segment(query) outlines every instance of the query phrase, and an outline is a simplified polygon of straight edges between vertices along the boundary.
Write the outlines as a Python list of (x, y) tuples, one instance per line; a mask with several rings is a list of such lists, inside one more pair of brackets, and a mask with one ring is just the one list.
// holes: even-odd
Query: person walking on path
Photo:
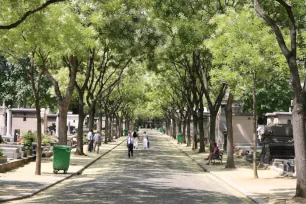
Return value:
[(138, 149), (138, 140), (139, 142), (138, 135), (138, 134), (135, 130), (133, 134), (134, 144), (134, 149)]
[(133, 149), (134, 143), (134, 139), (131, 134), (131, 133), (130, 131), (127, 139), (128, 154), (129, 159), (132, 154), (133, 157)]
[(143, 143), (144, 149), (147, 149), (148, 147), (149, 140), (147, 135), (146, 132), (144, 132), (143, 137)]
[(91, 128), (87, 135), (88, 143), (88, 152), (92, 152), (93, 146), (93, 131)]
[(100, 132), (96, 132), (93, 138), (94, 143), (94, 147), (93, 152), (95, 152), (96, 151), (96, 147), (97, 147), (97, 153), (99, 153), (99, 147), (101, 146), (102, 140), (102, 136), (98, 133)]
[(205, 159), (210, 161), (206, 164), (209, 165), (212, 159), (218, 159), (219, 157), (219, 152), (220, 154), (219, 149), (216, 143), (212, 144), (214, 145), (214, 149), (212, 153), (209, 154), (208, 158)]

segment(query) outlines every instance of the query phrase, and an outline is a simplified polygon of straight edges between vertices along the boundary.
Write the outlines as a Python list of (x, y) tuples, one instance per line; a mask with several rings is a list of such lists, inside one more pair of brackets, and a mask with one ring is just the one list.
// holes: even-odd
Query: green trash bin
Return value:
[(178, 143), (182, 143), (183, 139), (183, 137), (182, 133), (179, 133), (177, 136)]
[(58, 145), (53, 147), (53, 173), (57, 174), (59, 170), (63, 170), (65, 174), (66, 174), (69, 167), (70, 159), (70, 157), (71, 147), (62, 145)]
[(124, 131), (124, 135), (127, 136), (128, 136), (128, 130), (126, 128)]
[(165, 129), (162, 129), (162, 133), (165, 134)]

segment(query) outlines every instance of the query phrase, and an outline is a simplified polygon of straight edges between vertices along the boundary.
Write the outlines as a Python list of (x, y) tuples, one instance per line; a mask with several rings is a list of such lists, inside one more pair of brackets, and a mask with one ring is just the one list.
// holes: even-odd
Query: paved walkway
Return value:
[(198, 153), (198, 150), (192, 150), (191, 147), (186, 147), (186, 144), (177, 144), (177, 141), (171, 137), (167, 136), (169, 141), (175, 146), (181, 150), (205, 169), (215, 176), (234, 187), (259, 203), (268, 203), (277, 200), (291, 199), (295, 195), (296, 179), (287, 177), (280, 176), (276, 173), (272, 171), (268, 170), (258, 170), (259, 179), (253, 179), (253, 172), (252, 165), (241, 159), (235, 159), (236, 169), (225, 169), (226, 157), (224, 159), (223, 164), (206, 165), (207, 161), (203, 159), (208, 156), (208, 153)]
[(114, 148), (118, 145), (125, 140), (125, 137), (120, 137), (116, 142), (112, 142), (108, 144), (102, 144), (102, 148), (100, 148), (100, 154), (94, 153), (87, 153), (87, 146), (84, 146), (85, 153), (89, 156), (79, 156), (74, 154), (75, 150), (74, 148), (72, 152), (71, 157), (70, 166), (67, 174), (63, 174), (61, 170), (58, 174), (53, 174), (53, 167), (52, 158), (44, 158), (42, 162), (42, 175), (38, 176), (35, 175), (35, 162), (32, 162), (24, 166), (8, 172), (4, 173), (0, 173), (0, 182), (1, 186), (0, 191), (0, 202), (7, 200), (30, 196), (46, 188), (70, 177), (77, 174), (87, 165), (94, 161), (107, 152)]
[[(150, 145), (150, 149), (145, 150), (141, 147), (135, 151), (133, 157), (128, 159), (126, 143), (123, 143), (89, 167), (80, 175), (67, 180), (36, 195), (28, 199), (22, 200), (23, 203), (125, 203), (123, 204), (135, 203), (158, 204), (163, 203), (172, 204), (183, 203), (199, 203), (246, 204), (251, 202), (240, 193), (223, 182), (207, 173), (188, 157), (171, 144), (166, 136), (154, 131), (149, 133)], [(15, 201), (11, 203), (20, 203), (21, 201)]]

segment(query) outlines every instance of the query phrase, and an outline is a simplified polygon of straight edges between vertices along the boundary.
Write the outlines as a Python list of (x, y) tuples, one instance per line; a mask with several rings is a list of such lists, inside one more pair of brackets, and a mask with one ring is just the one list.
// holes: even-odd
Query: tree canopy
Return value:
[[(88, 128), (102, 130), (102, 117), (106, 119), (105, 128), (110, 142), (113, 138), (113, 125), (116, 124), (116, 137), (120, 136), (123, 120), (128, 128), (130, 122), (136, 125), (142, 121), (164, 121), (168, 134), (176, 137), (177, 130), (184, 133), (184, 141), (195, 149), (199, 140), (200, 145), (199, 152), (205, 152), (204, 139), (208, 137), (211, 145), (216, 142), (215, 129), (218, 112), (227, 94), (244, 103), (244, 111), (256, 114), (258, 109), (260, 120), (264, 120), (265, 113), (276, 111), (287, 111), (292, 98), (296, 104), (293, 115), (301, 117), (305, 105), (303, 95), (306, 88), (300, 84), (305, 83), (306, 51), (306, 17), (304, 0), (290, 1), (279, 0), (271, 1), (254, 0), (254, 5), (245, 0), (221, 0), (217, 1), (203, 0), (192, 1), (174, 0), (103, 0), (76, 0), (72, 1), (58, 0), (37, 0), (29, 1), (5, 0), (1, 2), (0, 27), (0, 96), (4, 103), (19, 107), (35, 107), (38, 113), (40, 107), (48, 107), (59, 113), (60, 123), (60, 143), (65, 144), (67, 140), (67, 111), (72, 109), (79, 114), (80, 128), (78, 132), (78, 139), (83, 140), (83, 123), (87, 114), (89, 115)], [(208, 109), (210, 118), (209, 130), (204, 127), (204, 115)], [(83, 154), (82, 143), (78, 143), (78, 153)], [(300, 122), (299, 136), (305, 127)], [(191, 139), (190, 122), (192, 121), (193, 134)]]

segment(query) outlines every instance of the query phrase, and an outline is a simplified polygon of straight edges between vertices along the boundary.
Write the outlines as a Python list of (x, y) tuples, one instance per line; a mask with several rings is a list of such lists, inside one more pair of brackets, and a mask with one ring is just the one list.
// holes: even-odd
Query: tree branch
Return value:
[(221, 89), (220, 89), (217, 97), (215, 101), (214, 108), (215, 111), (219, 111), (218, 110), (222, 102), (222, 98), (223, 99), (227, 89), (227, 84), (225, 83), (223, 83)]
[(291, 52), (296, 53), (296, 30), (295, 19), (294, 15), (292, 11), (292, 7), (282, 0), (275, 0), (278, 2), (285, 8), (289, 18), (290, 31), (291, 35), (290, 33), (291, 45)]
[(56, 80), (52, 75), (47, 69), (44, 64), (43, 67), (44, 74), (51, 83), (53, 84), (56, 95), (58, 101), (61, 101), (63, 99), (61, 93), (58, 82)]
[(290, 52), (288, 48), (285, 43), (283, 35), (275, 20), (273, 20), (270, 16), (266, 14), (260, 5), (259, 0), (254, 0), (254, 7), (256, 11), (267, 23), (273, 30), (276, 36), (276, 38), (281, 49), (286, 58), (288, 58), (290, 54)]
[(0, 30), (8, 30), (16, 27), (20, 24), (27, 19), (27, 17), (45, 8), (51, 4), (59, 2), (62, 2), (66, 0), (49, 0), (45, 2), (45, 3), (38, 7), (30, 10), (28, 11), (16, 21), (15, 22), (8, 25), (0, 25)]
[(66, 90), (65, 99), (63, 100), (70, 100), (70, 97), (67, 96), (71, 96), (72, 93), (74, 88), (76, 77), (77, 70), (78, 66), (78, 61), (76, 57), (74, 56), (72, 56), (70, 57), (71, 69), (69, 69), (69, 82), (68, 86)]

